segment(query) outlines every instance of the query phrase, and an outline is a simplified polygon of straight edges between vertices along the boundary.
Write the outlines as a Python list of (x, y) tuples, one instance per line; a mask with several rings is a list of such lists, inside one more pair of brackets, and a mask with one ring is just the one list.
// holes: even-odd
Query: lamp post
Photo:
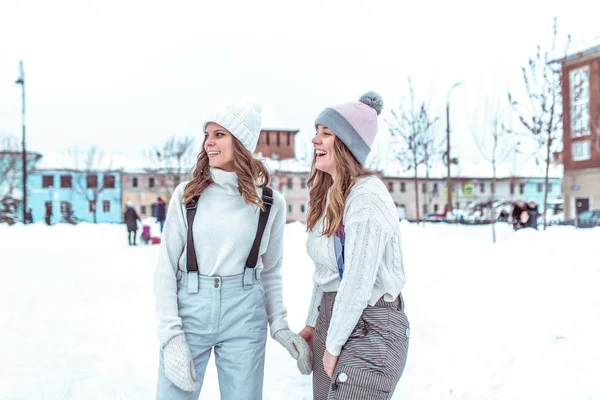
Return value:
[(456, 82), (451, 88), (448, 93), (446, 106), (447, 128), (447, 149), (446, 153), (447, 169), (447, 212), (452, 212), (452, 194), (451, 171), (451, 167), (452, 161), (450, 149), (451, 149), (450, 142), (450, 107), (449, 102), (452, 91), (457, 87), (461, 85), (461, 82)]
[(23, 63), (24, 62), (20, 61), (20, 73), (19, 78), (14, 82), (18, 85), (21, 85), (22, 91), (22, 190), (23, 201), (22, 203), (23, 221), (24, 225), (26, 222), (27, 202), (27, 164), (26, 141), (25, 107), (25, 79), (24, 74)]

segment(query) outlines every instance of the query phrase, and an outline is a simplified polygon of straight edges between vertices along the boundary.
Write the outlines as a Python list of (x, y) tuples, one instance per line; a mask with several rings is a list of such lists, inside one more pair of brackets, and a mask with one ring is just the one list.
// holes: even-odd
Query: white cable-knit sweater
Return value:
[[(211, 173), (213, 182), (200, 196), (193, 226), (194, 243), (200, 275), (230, 276), (243, 273), (246, 260), (252, 246), (258, 226), (259, 210), (255, 207), (247, 204), (239, 193), (236, 173), (212, 168)], [(185, 205), (181, 204), (186, 181), (176, 187), (170, 202), (161, 242), (159, 258), (154, 279), (154, 289), (156, 300), (156, 313), (159, 321), (157, 334), (162, 347), (173, 337), (183, 333), (181, 319), (178, 313), (177, 290), (177, 270), (186, 271), (187, 218)], [(283, 238), (286, 216), (285, 198), (274, 190), (274, 201), (262, 239), (256, 268), (261, 270), (261, 280), (265, 290), (266, 308), (271, 334), (288, 327), (286, 320), (287, 311), (283, 303), (281, 272), (283, 249)], [(262, 189), (257, 189), (258, 196), (262, 196)]]
[(339, 277), (334, 246), (334, 238), (322, 235), (322, 219), (309, 234), (307, 242), (307, 251), (315, 264), (313, 296), (306, 324), (315, 327), (320, 302), (323, 292), (337, 292), (325, 348), (333, 355), (339, 355), (363, 311), (369, 305), (374, 305), (383, 295), (386, 301), (392, 301), (399, 295), (405, 283), (398, 214), (390, 194), (381, 180), (374, 176), (369, 176), (358, 180), (346, 200), (343, 221), (345, 228), (345, 266), (343, 280)]

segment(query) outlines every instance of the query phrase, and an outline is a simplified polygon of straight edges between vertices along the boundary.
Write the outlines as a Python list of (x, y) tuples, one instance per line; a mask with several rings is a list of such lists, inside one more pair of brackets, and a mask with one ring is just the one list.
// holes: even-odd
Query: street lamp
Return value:
[(446, 153), (447, 171), (447, 211), (448, 213), (452, 211), (452, 194), (451, 171), (451, 165), (453, 161), (451, 157), (450, 146), (450, 108), (449, 104), (450, 96), (453, 90), (457, 87), (461, 85), (461, 82), (456, 82), (451, 88), (448, 93), (446, 106), (447, 128), (447, 149)]
[(25, 113), (25, 79), (24, 74), (23, 63), (24, 62), (20, 61), (20, 77), (14, 82), (18, 85), (21, 85), (22, 91), (22, 183), (23, 201), (22, 205), (23, 209), (23, 223), (26, 224), (27, 197), (27, 165), (26, 142), (26, 136)]

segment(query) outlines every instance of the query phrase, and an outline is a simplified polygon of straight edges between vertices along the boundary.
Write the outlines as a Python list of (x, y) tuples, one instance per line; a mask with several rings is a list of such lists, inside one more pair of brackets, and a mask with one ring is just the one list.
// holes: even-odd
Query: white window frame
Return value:
[[(571, 157), (573, 161), (585, 161), (591, 159), (591, 144), (590, 140), (584, 140), (582, 141), (575, 141), (571, 143)], [(587, 154), (583, 151), (584, 147), (582, 146), (587, 143)]]
[(590, 122), (590, 74), (589, 65), (569, 71), (569, 84), (570, 108), (571, 116), (570, 121), (571, 137), (575, 138), (587, 136), (591, 135)]

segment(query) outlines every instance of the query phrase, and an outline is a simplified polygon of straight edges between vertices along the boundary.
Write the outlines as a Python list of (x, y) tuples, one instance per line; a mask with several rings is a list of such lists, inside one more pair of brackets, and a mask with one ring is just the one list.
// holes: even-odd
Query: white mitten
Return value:
[(169, 340), (163, 349), (163, 358), (165, 374), (170, 381), (182, 390), (190, 392), (197, 390), (200, 386), (197, 381), (195, 368), (190, 349), (185, 339), (185, 335), (178, 335)]
[(274, 339), (287, 349), (290, 354), (297, 362), (298, 368), (302, 374), (307, 375), (312, 372), (312, 352), (306, 340), (297, 334), (288, 329), (283, 329), (276, 332), (274, 336)]

